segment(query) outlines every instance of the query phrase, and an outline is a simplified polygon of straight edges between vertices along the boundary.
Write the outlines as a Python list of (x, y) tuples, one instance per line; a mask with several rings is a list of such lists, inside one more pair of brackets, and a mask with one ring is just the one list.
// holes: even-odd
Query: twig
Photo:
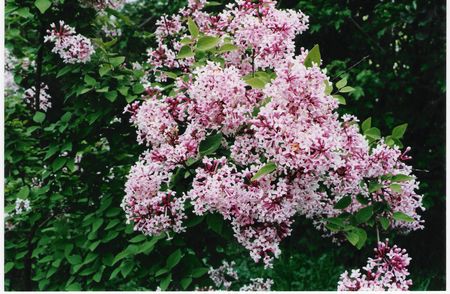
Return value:
[(380, 46), (378, 42), (372, 38), (369, 34), (367, 34), (359, 24), (355, 21), (351, 15), (349, 17), (352, 22), (361, 33), (365, 35), (368, 39), (369, 40), (384, 53), (386, 52), (384, 48)]
[(377, 223), (376, 228), (377, 240), (379, 244), (380, 241), (380, 236), (379, 231), (378, 224)]
[(39, 42), (39, 47), (37, 56), (36, 69), (35, 92), (35, 107), (36, 111), (39, 111), (40, 107), (40, 95), (41, 87), (42, 71), (43, 55), (44, 43), (44, 39), (45, 29), (43, 21), (41, 19), (41, 24)]
[(142, 22), (142, 23), (138, 25), (138, 28), (141, 28), (149, 22), (155, 18), (155, 16), (153, 15), (149, 17)]
[(365, 60), (370, 57), (370, 55), (366, 55), (368, 56), (365, 56), (357, 62), (351, 66), (350, 67), (339, 74), (334, 78), (330, 81), (334, 81), (340, 77), (340, 76), (349, 71), (357, 66)]
[(255, 49), (252, 49), (252, 77), (256, 76), (255, 75)]
[(27, 246), (27, 253), (24, 260), (24, 290), (27, 291), (32, 291), (32, 253), (34, 249), (33, 239), (38, 229), (42, 227), (56, 215), (52, 213), (49, 217), (39, 224), (36, 224), (32, 229), (29, 236)]

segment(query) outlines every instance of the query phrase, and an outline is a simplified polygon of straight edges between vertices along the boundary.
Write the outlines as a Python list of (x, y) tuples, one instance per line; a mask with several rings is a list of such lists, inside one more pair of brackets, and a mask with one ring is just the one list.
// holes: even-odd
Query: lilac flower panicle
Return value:
[[(302, 48), (300, 55), (295, 55), (295, 38), (308, 28), (308, 17), (301, 12), (276, 9), (276, 1), (267, 0), (255, 1), (238, 0), (228, 5), (218, 15), (204, 11), (205, 1), (192, 0), (175, 15), (164, 15), (156, 23), (156, 46), (148, 50), (149, 81), (141, 101), (136, 101), (127, 106), (124, 112), (130, 114), (130, 122), (137, 128), (137, 142), (148, 148), (131, 170), (125, 188), (126, 195), (122, 205), (129, 221), (134, 223), (135, 229), (149, 235), (184, 231), (183, 221), (186, 217), (183, 203), (191, 203), (194, 215), (218, 213), (231, 224), (236, 240), (247, 249), (252, 259), (270, 268), (281, 252), (280, 244), (291, 232), (295, 215), (303, 215), (312, 220), (315, 226), (329, 236), (337, 236), (325, 226), (325, 219), (339, 216), (343, 212), (353, 214), (365, 206), (356, 199), (360, 194), (372, 205), (378, 202), (386, 202), (392, 210), (383, 212), (381, 216), (388, 218), (391, 228), (406, 232), (422, 229), (424, 222), (419, 214), (424, 209), (421, 195), (417, 193), (419, 183), (413, 173), (405, 151), (386, 145), (383, 138), (371, 146), (359, 129), (356, 116), (338, 114), (338, 101), (324, 91), (330, 79), (317, 64), (307, 68), (304, 64), (308, 51)], [(177, 58), (185, 39), (191, 36), (185, 19), (192, 19), (204, 35), (218, 37), (217, 47), (232, 44), (236, 49), (222, 54), (223, 62), (208, 62), (198, 65), (194, 57)], [(215, 134), (221, 134), (220, 150), (230, 153), (228, 157), (200, 153), (201, 142)], [(179, 169), (186, 173), (185, 178), (191, 180), (188, 191), (174, 191), (170, 180)], [(262, 87), (250, 87), (248, 78), (261, 72), (270, 77)], [(335, 208), (335, 204), (345, 196), (351, 197), (351, 203), (343, 210)], [(174, 79), (170, 92), (151, 85), (155, 82), (166, 82)], [(401, 212), (412, 217), (413, 222), (395, 220), (393, 212)], [(255, 178), (259, 170), (269, 163), (276, 167), (269, 173)], [(367, 185), (371, 181), (379, 183), (383, 188), (372, 192)], [(404, 181), (394, 182), (393, 177), (406, 176)], [(184, 74), (175, 77), (167, 72)]]
[[(41, 83), (39, 99), (39, 110), (46, 112), (52, 107), (51, 98), (47, 91), (49, 90), (48, 86), (46, 84), (42, 83)], [(24, 91), (23, 99), (25, 100), (25, 101), (31, 108), (35, 109), (36, 107), (36, 89), (34, 86)]]
[(412, 284), (412, 280), (408, 279), (409, 273), (408, 269), (411, 259), (406, 252), (406, 250), (399, 248), (395, 245), (391, 248), (388, 244), (387, 238), (385, 242), (379, 242), (377, 248), (375, 248), (375, 257), (368, 259), (367, 265), (360, 270), (352, 270), (351, 274), (346, 271), (342, 274), (338, 283), (338, 291), (407, 291)]
[(80, 34), (76, 34), (75, 29), (66, 24), (61, 20), (58, 25), (52, 23), (49, 30), (47, 30), (47, 34), (44, 39), (45, 42), (49, 42), (55, 44), (51, 52), (58, 54), (62, 58), (65, 63), (73, 64), (78, 63), (85, 63), (90, 61), (92, 55), (95, 51), (90, 39)]

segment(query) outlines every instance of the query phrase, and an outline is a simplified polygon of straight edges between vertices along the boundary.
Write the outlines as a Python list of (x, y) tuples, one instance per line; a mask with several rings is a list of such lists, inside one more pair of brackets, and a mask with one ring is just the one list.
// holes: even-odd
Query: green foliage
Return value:
[(277, 167), (275, 163), (271, 162), (268, 162), (268, 163), (259, 169), (254, 175), (251, 179), (251, 181), (254, 181), (265, 175), (269, 174), (276, 170)]

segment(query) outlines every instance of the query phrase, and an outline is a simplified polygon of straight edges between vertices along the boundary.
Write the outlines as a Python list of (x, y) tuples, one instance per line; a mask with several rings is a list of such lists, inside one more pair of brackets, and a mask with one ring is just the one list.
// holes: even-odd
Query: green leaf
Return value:
[(207, 3), (206, 1), (205, 7), (211, 7), (218, 6), (222, 5), (222, 3), (217, 1), (208, 1)]
[(362, 123), (361, 128), (363, 132), (364, 132), (369, 129), (371, 128), (371, 124), (372, 120), (370, 116), (369, 118), (368, 118)]
[(346, 235), (345, 233), (347, 239), (352, 245), (356, 246), (359, 240), (359, 236), (356, 232), (352, 231), (348, 232), (346, 232)]
[(235, 44), (233, 44), (228, 43), (223, 45), (218, 49), (219, 53), (223, 53), (228, 52), (235, 51), (239, 49), (239, 47), (234, 45)]
[(93, 280), (98, 283), (101, 281), (102, 275), (105, 267), (103, 265), (100, 271), (96, 271), (98, 272), (93, 276)]
[(340, 93), (348, 93), (354, 91), (355, 89), (349, 86), (347, 86), (339, 90)]
[(388, 219), (389, 218), (384, 217), (380, 217), (379, 220), (380, 223), (383, 229), (383, 230), (387, 230), (389, 227), (390, 223)]
[(304, 65), (308, 68), (312, 67), (314, 63), (315, 64), (318, 66), (319, 66), (321, 61), (321, 57), (319, 45), (315, 45), (308, 53), (307, 57), (305, 58)]
[(114, 102), (116, 99), (118, 95), (118, 92), (114, 90), (106, 93), (105, 92), (105, 96), (109, 101)]
[(109, 59), (110, 64), (114, 67), (116, 67), (121, 64), (125, 61), (125, 57), (123, 56), (117, 56), (119, 57), (114, 57)]
[(400, 125), (395, 127), (392, 132), (392, 137), (397, 139), (401, 139), (405, 133), (408, 125), (407, 123)]
[(64, 254), (66, 257), (69, 256), (72, 251), (74, 247), (74, 245), (69, 243), (69, 244), (66, 245), (64, 249)]
[(12, 268), (14, 268), (15, 263), (13, 262), (7, 262), (4, 267), (4, 272), (5, 274), (9, 272)]
[(218, 37), (210, 36), (204, 36), (199, 39), (197, 45), (197, 49), (200, 50), (204, 51), (209, 50), (213, 48), (218, 44), (220, 40)]
[(364, 245), (367, 239), (367, 234), (365, 230), (360, 228), (358, 228), (353, 231), (358, 235), (358, 241), (356, 245), (357, 249), (361, 249)]
[(128, 95), (129, 87), (125, 86), (121, 86), (117, 88), (117, 89), (121, 95), (126, 96)]
[(192, 57), (194, 56), (194, 52), (192, 50), (190, 46), (186, 45), (184, 46), (182, 46), (177, 56), (178, 59), (180, 59)]
[(155, 274), (155, 277), (161, 276), (162, 275), (170, 271), (168, 270), (170, 269), (164, 268), (159, 269)]
[(113, 219), (115, 220), (110, 221), (106, 227), (105, 226), (105, 230), (108, 230), (114, 227), (118, 224), (122, 222), (118, 219)]
[(140, 94), (144, 92), (145, 90), (144, 86), (142, 84), (138, 83), (134, 85), (133, 88), (133, 92), (136, 94)]
[(121, 268), (119, 267), (115, 269), (111, 274), (109, 280), (110, 280), (114, 279), (121, 270)]
[(347, 79), (345, 78), (343, 78), (337, 82), (336, 85), (337, 88), (340, 89), (346, 86), (347, 84)]
[(223, 138), (221, 133), (216, 133), (218, 134), (211, 135), (207, 137), (202, 141), (201, 142), (199, 148), (199, 153), (203, 156), (208, 155), (213, 153), (221, 146), (222, 138)]
[(67, 291), (80, 291), (82, 289), (80, 283), (76, 282), (71, 284), (64, 289)]
[(105, 48), (109, 48), (116, 44), (118, 40), (116, 37), (115, 39), (113, 39), (107, 42), (104, 42), (103, 45)]
[(194, 278), (199, 278), (206, 274), (208, 272), (208, 268), (204, 267), (200, 267), (202, 268), (196, 268), (192, 270), (191, 275)]
[(92, 87), (88, 87), (86, 88), (81, 88), (79, 92), (79, 95), (85, 94), (86, 93), (94, 89)]
[(324, 81), (325, 85), (325, 93), (326, 95), (330, 95), (332, 93), (333, 89), (333, 85), (327, 80)]
[(103, 223), (104, 222), (102, 218), (98, 218), (93, 222), (92, 227), (92, 232), (96, 232), (101, 226)]
[(94, 251), (98, 246), (101, 242), (100, 240), (94, 242), (90, 245), (88, 246), (90, 247), (88, 247), (90, 251)]
[(370, 193), (376, 192), (377, 191), (381, 189), (382, 187), (383, 186), (379, 183), (375, 182), (369, 182), (369, 187), (368, 189)]
[(332, 232), (337, 232), (341, 231), (342, 227), (342, 226), (334, 224), (335, 223), (327, 222), (325, 225), (326, 228)]
[(206, 222), (207, 222), (209, 228), (210, 228), (215, 232), (219, 234), (221, 234), (223, 226), (224, 221), (222, 216), (217, 214), (208, 214), (206, 218)]
[(192, 282), (192, 278), (188, 277), (187, 278), (183, 278), (180, 282), (180, 286), (181, 286), (183, 290), (186, 290), (191, 283)]
[(402, 212), (397, 211), (399, 212), (393, 212), (393, 218), (398, 221), (413, 222), (416, 220), (412, 217)]
[(130, 260), (122, 263), (121, 268), (121, 273), (124, 278), (125, 278), (130, 274), (133, 269), (135, 265), (134, 261)]
[(393, 182), (402, 182), (409, 181), (414, 179), (413, 177), (402, 174), (399, 174), (392, 177), (392, 179)]
[(119, 234), (119, 232), (115, 231), (110, 231), (106, 234), (107, 235), (103, 237), (102, 242), (105, 243), (106, 243), (116, 238)]
[(72, 71), (73, 70), (73, 66), (69, 65), (67, 65), (65, 66), (59, 70), (56, 76), (56, 78), (58, 78)]
[(169, 274), (162, 280), (161, 279), (160, 285), (160, 289), (163, 291), (167, 290), (167, 289), (170, 284), (172, 280), (172, 275), (171, 273)]
[(344, 209), (348, 207), (351, 204), (352, 200), (350, 196), (346, 196), (342, 198), (334, 205), (334, 208), (339, 209)]
[(253, 88), (256, 89), (263, 89), (265, 87), (266, 83), (260, 78), (256, 77), (252, 77), (244, 80), (245, 82)]
[(36, 0), (34, 3), (34, 4), (38, 9), (41, 13), (42, 14), (43, 14), (49, 9), (52, 4), (53, 3), (49, 0)]
[(164, 74), (168, 76), (166, 77), (168, 77), (175, 80), (178, 77), (176, 73), (171, 72), (167, 71), (163, 71)]
[(336, 99), (338, 102), (338, 103), (342, 105), (346, 105), (346, 99), (341, 95), (336, 94), (331, 96)]
[(259, 169), (251, 179), (251, 181), (254, 181), (265, 175), (269, 174), (276, 170), (277, 168), (276, 164), (272, 162), (268, 162), (268, 163)]
[(358, 224), (364, 223), (366, 222), (372, 217), (373, 213), (373, 208), (372, 206), (368, 206), (361, 209), (356, 213), (355, 217)]
[(180, 261), (182, 257), (182, 254), (180, 249), (178, 249), (174, 252), (168, 257), (166, 262), (166, 266), (169, 270), (176, 266)]
[(183, 46), (184, 45), (192, 44), (194, 41), (192, 38), (186, 37), (182, 39), (181, 38), (180, 42)]
[(364, 130), (364, 135), (367, 137), (374, 139), (379, 139), (381, 137), (381, 133), (379, 129), (374, 127), (373, 127), (369, 129), (368, 128), (365, 132)]
[(41, 112), (37, 111), (33, 117), (33, 121), (35, 121), (37, 123), (42, 123), (45, 119), (46, 116), (45, 113)]
[(396, 184), (394, 183), (389, 186), (389, 187), (393, 192), (400, 193), (402, 192), (402, 188), (400, 184)]
[(356, 197), (357, 201), (362, 204), (365, 205), (367, 205), (369, 203), (368, 199), (366, 199), (363, 195), (359, 194)]
[(73, 256), (68, 256), (66, 257), (70, 264), (75, 265), (81, 264), (82, 263), (82, 259), (81, 256), (77, 255), (71, 255)]
[(147, 239), (147, 236), (146, 236), (142, 234), (140, 235), (139, 235), (135, 237), (128, 241), (131, 243), (136, 243), (141, 242)]
[(188, 19), (188, 29), (192, 37), (197, 38), (199, 34), (199, 29), (196, 23), (192, 19), (190, 16)]
[(67, 160), (67, 158), (62, 157), (58, 157), (53, 161), (52, 166), (53, 171), (55, 172), (61, 169), (65, 164)]
[(13, 14), (16, 14), (24, 18), (30, 18), (34, 16), (32, 15), (34, 14), (30, 13), (30, 9), (27, 7), (23, 7), (13, 12)]
[(72, 116), (72, 113), (71, 112), (67, 112), (60, 118), (61, 122), (69, 122)]
[(108, 92), (109, 88), (109, 86), (107, 86), (97, 89), (96, 90), (97, 93), (104, 93)]
[(91, 86), (95, 85), (97, 81), (96, 82), (95, 78), (91, 77), (91, 76), (86, 74), (84, 77), (84, 80), (87, 85)]
[(187, 220), (186, 220), (185, 224), (187, 228), (193, 227), (199, 224), (204, 220), (204, 216), (195, 216), (191, 217)]
[(385, 142), (387, 146), (392, 147), (395, 145), (395, 140), (391, 137), (393, 136), (388, 136), (385, 138)]
[(17, 194), (17, 198), (19, 198), (23, 199), (27, 198), (30, 192), (30, 190), (28, 186), (25, 186), (21, 188)]
[(130, 96), (126, 96), (126, 102), (129, 103), (130, 103), (136, 100), (138, 97), (133, 95), (128, 95)]
[(102, 77), (111, 71), (111, 66), (107, 64), (102, 65), (99, 69), (99, 75)]

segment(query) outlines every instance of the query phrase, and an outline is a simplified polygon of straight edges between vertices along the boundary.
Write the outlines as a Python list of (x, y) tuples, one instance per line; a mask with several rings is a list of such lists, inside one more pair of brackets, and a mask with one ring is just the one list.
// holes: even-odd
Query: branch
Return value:
[(383, 47), (379, 45), (379, 43), (363, 30), (363, 28), (355, 21), (351, 15), (349, 17), (352, 22), (360, 32), (364, 35), (379, 49), (384, 53), (386, 52), (384, 48)]
[(330, 81), (334, 81), (340, 77), (340, 76), (349, 71), (357, 66), (365, 60), (371, 56), (369, 55), (368, 55), (364, 57), (354, 64), (344, 71), (339, 74), (334, 78)]
[(32, 252), (34, 249), (33, 239), (38, 229), (42, 228), (45, 224), (49, 222), (55, 215), (56, 214), (51, 214), (49, 217), (39, 224), (36, 224), (32, 229), (29, 236), (27, 246), (27, 253), (24, 260), (24, 290), (27, 291), (32, 291)]
[(39, 41), (39, 48), (37, 56), (36, 67), (36, 71), (35, 90), (36, 88), (35, 97), (35, 107), (36, 111), (39, 111), (40, 107), (40, 93), (41, 89), (42, 69), (43, 57), (44, 41), (45, 29), (44, 24), (42, 20), (40, 20), (41, 23)]

